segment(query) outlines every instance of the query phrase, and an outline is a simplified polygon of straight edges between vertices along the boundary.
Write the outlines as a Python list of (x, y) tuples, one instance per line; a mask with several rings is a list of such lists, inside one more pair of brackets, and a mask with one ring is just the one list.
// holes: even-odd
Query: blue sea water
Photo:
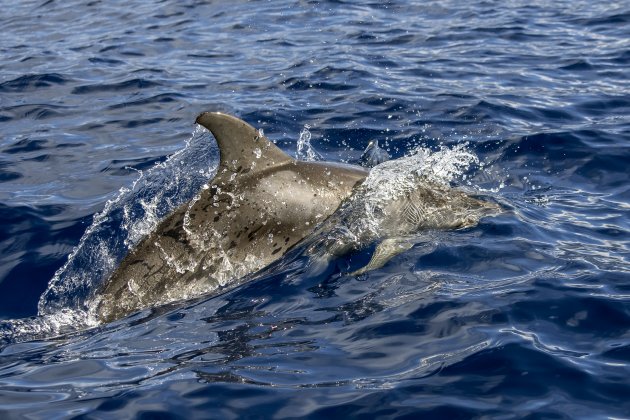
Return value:
[[(2, 2), (0, 9), (0, 215), (0, 415), (4, 418), (328, 418), (339, 417), (418, 418), (630, 418), (630, 33), (630, 3), (579, 1), (201, 1), (42, 1)], [(236, 288), (132, 315), (108, 325), (87, 327), (76, 311), (122, 257), (130, 240), (191, 196), (211, 177), (219, 157), (211, 136), (194, 127), (195, 115), (208, 109), (229, 112), (259, 127), (287, 153), (295, 155), (300, 134), (308, 131), (313, 149), (327, 160), (354, 162), (372, 139), (399, 159), (422, 147), (437, 151), (464, 145), (480, 162), (453, 182), (488, 195), (506, 211), (464, 231), (426, 233), (415, 246), (380, 268), (357, 277), (345, 273), (365, 263), (373, 248), (340, 258), (323, 275), (308, 271), (309, 257), (299, 247)]]

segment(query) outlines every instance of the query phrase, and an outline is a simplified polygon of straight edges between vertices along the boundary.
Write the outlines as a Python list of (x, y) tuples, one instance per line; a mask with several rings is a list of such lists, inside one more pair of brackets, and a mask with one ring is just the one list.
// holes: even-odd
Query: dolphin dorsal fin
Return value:
[(260, 135), (259, 131), (244, 121), (226, 114), (215, 112), (204, 112), (197, 117), (196, 122), (209, 130), (217, 141), (220, 153), (220, 162), (219, 171), (225, 169), (231, 172), (256, 171), (294, 161), (291, 157), (287, 155), (267, 138)]

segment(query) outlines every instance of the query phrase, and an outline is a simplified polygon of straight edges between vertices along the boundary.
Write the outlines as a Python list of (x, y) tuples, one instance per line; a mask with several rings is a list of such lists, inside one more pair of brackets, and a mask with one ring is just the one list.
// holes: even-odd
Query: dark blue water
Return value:
[[(157, 416), (180, 418), (288, 417), (581, 418), (630, 418), (630, 187), (630, 3), (578, 1), (469, 2), (231, 1), (41, 1), (4, 2), (0, 8), (0, 215), (0, 415), (35, 418), (120, 418)], [(149, 217), (160, 217), (189, 197), (209, 178), (218, 158), (211, 136), (194, 130), (195, 115), (208, 109), (232, 113), (261, 128), (288, 153), (295, 154), (299, 132), (309, 125), (314, 149), (329, 161), (353, 161), (373, 138), (398, 158), (420, 147), (436, 149), (464, 144), (483, 163), (457, 182), (491, 195), (507, 211), (467, 230), (431, 234), (381, 268), (357, 277), (344, 274), (366, 260), (373, 248), (337, 260), (324, 276), (308, 274), (308, 257), (298, 249), (230, 291), (139, 313), (114, 323), (86, 329), (76, 311), (120, 257), (130, 234)]]

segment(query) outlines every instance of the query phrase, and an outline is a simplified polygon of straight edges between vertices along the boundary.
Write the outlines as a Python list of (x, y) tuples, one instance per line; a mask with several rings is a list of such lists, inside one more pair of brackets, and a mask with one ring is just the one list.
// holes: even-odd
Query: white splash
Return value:
[(297, 144), (297, 159), (305, 161), (315, 161), (322, 160), (321, 156), (312, 146), (310, 141), (312, 137), (310, 130), (310, 126), (306, 123), (300, 134)]
[[(156, 227), (160, 220), (182, 203), (194, 196), (214, 175), (218, 161), (218, 152), (206, 129), (197, 126), (184, 148), (147, 171), (138, 171), (139, 176), (130, 187), (121, 188), (117, 196), (106, 203), (103, 210), (95, 215), (92, 222), (62, 268), (57, 271), (49, 283), (47, 290), (41, 296), (38, 305), (39, 323), (49, 323), (52, 329), (56, 321), (76, 323), (76, 319), (85, 319), (89, 309), (87, 305), (101, 283), (114, 269), (127, 252)], [(39, 329), (45, 329), (45, 325), (39, 325)], [(76, 317), (67, 314), (78, 313)]]
[(65, 308), (54, 313), (32, 318), (9, 320), (0, 323), (0, 342), (5, 341), (18, 342), (24, 339), (31, 340), (45, 337), (48, 338), (60, 335), (70, 331), (83, 328), (90, 328), (98, 325), (99, 323), (95, 317), (87, 311), (80, 310), (76, 310)]
[(383, 200), (391, 200), (396, 199), (417, 187), (419, 179), (425, 180), (446, 187), (452, 183), (462, 180), (466, 173), (475, 166), (479, 166), (479, 158), (468, 149), (466, 144), (460, 144), (450, 147), (442, 146), (439, 151), (433, 152), (427, 148), (417, 148), (409, 156), (384, 162), (374, 167), (363, 184), (367, 190), (372, 192), (371, 196), (376, 199)]

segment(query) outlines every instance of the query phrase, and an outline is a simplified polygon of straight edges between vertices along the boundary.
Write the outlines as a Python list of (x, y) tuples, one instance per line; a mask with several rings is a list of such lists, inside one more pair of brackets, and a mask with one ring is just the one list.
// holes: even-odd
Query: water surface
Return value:
[[(0, 69), (0, 250), (0, 410), (4, 416), (118, 418), (163, 413), (175, 418), (292, 417), (353, 416), (463, 418), (475, 417), (630, 418), (630, 305), (629, 172), (630, 116), (630, 5), (626, 2), (423, 2), (275, 1), (89, 2), (25, 1), (1, 6)], [(368, 259), (373, 247), (336, 260), (325, 273), (311, 273), (308, 257), (298, 249), (230, 291), (139, 313), (114, 323), (86, 329), (76, 310), (123, 254), (129, 242), (209, 180), (219, 158), (211, 136), (194, 128), (195, 115), (208, 109), (233, 113), (261, 129), (287, 153), (295, 155), (300, 134), (308, 125), (313, 149), (328, 161), (353, 162), (374, 138), (396, 159), (420, 149), (465, 147), (480, 163), (452, 179), (455, 184), (487, 194), (507, 209), (470, 229), (429, 234), (380, 269), (356, 277), (344, 274)]]

